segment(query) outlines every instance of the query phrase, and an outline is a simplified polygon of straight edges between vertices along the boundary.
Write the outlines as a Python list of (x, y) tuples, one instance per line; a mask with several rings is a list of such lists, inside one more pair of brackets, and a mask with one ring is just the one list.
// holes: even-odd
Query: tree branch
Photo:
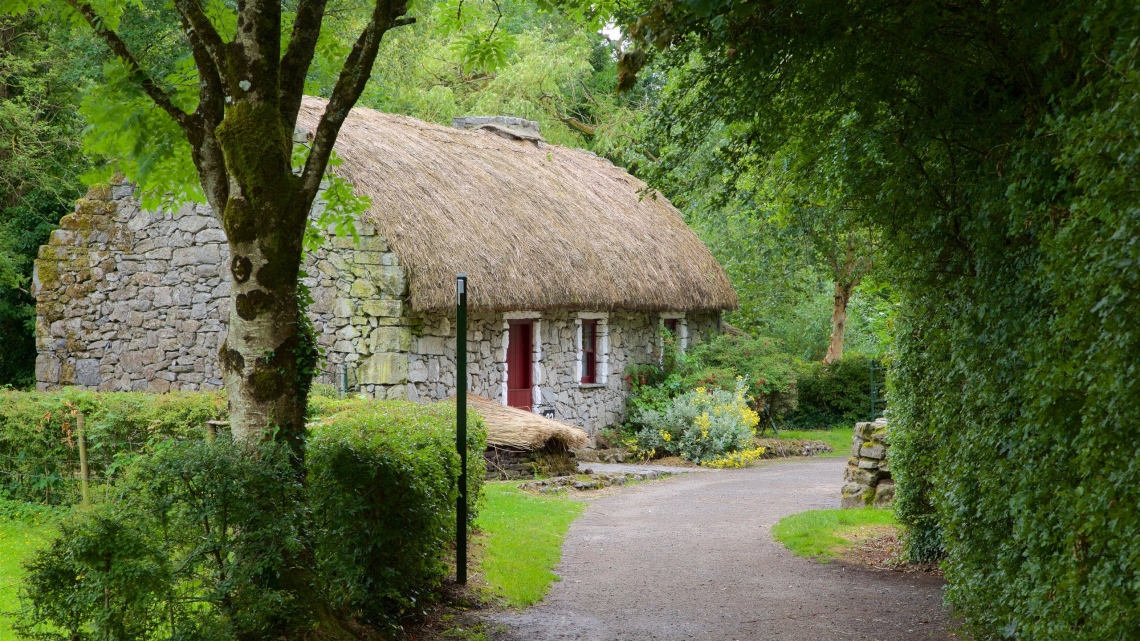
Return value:
[(82, 15), (98, 37), (102, 39), (112, 52), (124, 62), (139, 79), (140, 86), (156, 105), (168, 113), (185, 131), (190, 125), (190, 115), (174, 105), (171, 99), (171, 93), (160, 88), (144, 70), (127, 46), (117, 34), (105, 27), (103, 19), (97, 15), (90, 4), (77, 2), (79, 0), (65, 0), (69, 5)]
[(195, 125), (187, 131), (187, 137), (191, 144), (193, 161), (208, 202), (219, 219), (228, 200), (229, 190), (229, 179), (223, 154), (215, 134), (216, 127), (221, 124), (225, 114), (225, 88), (214, 57), (200, 36), (201, 32), (192, 28), (189, 17), (183, 12), (182, 21), (187, 33), (199, 78), (199, 103), (196, 111), (191, 118)]
[(355, 104), (369, 79), (381, 39), (388, 29), (415, 22), (413, 18), (400, 19), (407, 10), (406, 0), (378, 0), (372, 18), (357, 40), (345, 63), (315, 134), (313, 144), (302, 175), (302, 197), (307, 199), (309, 207), (318, 190), (340, 129), (350, 110)]
[(303, 96), (305, 79), (313, 58), (323, 22), (327, 0), (302, 0), (297, 11), (289, 44), (280, 64), (279, 107), (283, 122), (289, 131), (294, 128)]
[[(198, 0), (175, 0), (175, 6), (182, 17), (187, 33), (192, 45), (196, 48), (195, 43), (203, 48), (212, 64), (215, 74), (221, 77), (226, 67), (226, 59), (225, 44), (206, 14)], [(202, 69), (202, 62), (196, 52), (195, 57), (198, 68)]]

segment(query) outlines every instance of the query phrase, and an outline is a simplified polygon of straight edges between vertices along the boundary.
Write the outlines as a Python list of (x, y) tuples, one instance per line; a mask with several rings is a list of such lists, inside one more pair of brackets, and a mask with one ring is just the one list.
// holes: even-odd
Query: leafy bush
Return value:
[(243, 636), (268, 636), (288, 626), (293, 617), (303, 616), (307, 602), (292, 587), (300, 573), (313, 569), (300, 554), (306, 520), (304, 494), (287, 451), (267, 444), (254, 455), (222, 436), (216, 441), (166, 441), (132, 462), (105, 502), (77, 513), (62, 525), (60, 536), (28, 562), (24, 606), (18, 628), (26, 637), (37, 639), (151, 639), (168, 638), (231, 639)]
[(767, 449), (761, 445), (753, 448), (727, 453), (719, 457), (702, 461), (700, 465), (707, 467), (721, 469), (746, 467), (751, 464), (762, 459)]
[[(305, 465), (307, 481), (302, 484), (296, 459), (287, 448), (266, 443), (253, 452), (222, 434), (215, 441), (174, 439), (152, 442), (145, 454), (134, 458), (91, 510), (79, 511), (63, 525), (61, 535), (30, 561), (20, 625), (23, 633), (34, 639), (201, 639), (272, 638), (300, 629), (320, 637), (336, 637), (347, 621), (392, 627), (402, 611), (423, 599), (448, 571), (443, 556), (454, 540), (458, 456), (455, 451), (454, 412), (449, 406), (383, 402), (351, 403), (313, 428)], [(476, 417), (469, 429), (471, 506), (478, 507), (485, 435)]]
[[(368, 621), (379, 623), (375, 616), (411, 607), (444, 577), (448, 569), (439, 552), (444, 544), (454, 541), (459, 459), (455, 452), (454, 405), (446, 403), (424, 405), (406, 402), (371, 402), (331, 416), (313, 429), (308, 448), (309, 484), (316, 530), (322, 534), (315, 551), (336, 606), (373, 614)], [(468, 446), (468, 517), (472, 523), (477, 515), (485, 469), (486, 434), (480, 418), (469, 413)]]
[(761, 410), (766, 404), (774, 415), (780, 415), (795, 409), (797, 405), (796, 366), (797, 358), (781, 350), (777, 341), (765, 337), (751, 338), (740, 335), (721, 334), (694, 346), (686, 356), (689, 366), (681, 369), (686, 382), (692, 389), (702, 384), (711, 387), (732, 390), (736, 376), (744, 377), (748, 382), (747, 395), (754, 399), (756, 409)]
[(177, 392), (160, 395), (141, 393), (98, 393), (68, 388), (57, 392), (0, 391), (0, 467), (5, 471), (0, 480), (0, 496), (49, 504), (69, 503), (77, 498), (79, 459), (76, 416), (81, 411), (85, 417), (85, 432), (91, 476), (97, 482), (114, 477), (118, 469), (135, 453), (143, 451), (151, 439), (172, 437), (203, 438), (206, 421), (227, 418), (227, 405), (223, 393)]
[[(817, 362), (803, 362), (798, 365), (796, 383), (798, 399), (798, 409), (784, 416), (784, 424), (794, 428), (828, 428), (838, 425), (849, 426), (858, 421), (870, 420), (870, 376), (871, 358), (860, 354), (848, 354), (838, 361), (828, 364)], [(885, 372), (876, 371), (875, 383), (877, 390), (876, 416), (881, 416), (885, 406)]]
[(719, 335), (694, 346), (685, 354), (677, 353), (670, 342), (666, 342), (666, 352), (661, 365), (644, 365), (626, 369), (626, 379), (630, 387), (626, 408), (628, 417), (625, 432), (632, 436), (648, 426), (640, 417), (668, 412), (674, 399), (697, 388), (735, 392), (738, 378), (743, 377), (747, 382), (746, 397), (758, 413), (764, 413), (765, 407), (776, 416), (796, 408), (795, 358), (780, 351), (773, 340), (762, 338), (752, 339), (739, 336)]
[(714, 389), (697, 388), (673, 399), (665, 411), (645, 410), (635, 420), (645, 426), (636, 434), (637, 448), (652, 455), (662, 453), (681, 456), (696, 463), (718, 458), (726, 453), (742, 449), (751, 442), (760, 417), (748, 406), (747, 385), (741, 377), (736, 382), (736, 389), (732, 392)]

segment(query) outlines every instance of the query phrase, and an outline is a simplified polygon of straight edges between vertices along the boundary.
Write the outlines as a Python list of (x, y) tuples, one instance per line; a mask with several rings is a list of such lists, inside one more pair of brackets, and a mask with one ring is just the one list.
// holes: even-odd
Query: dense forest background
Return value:
[[(748, 332), (773, 338), (787, 351), (807, 360), (822, 360), (828, 349), (835, 283), (810, 231), (760, 194), (740, 195), (739, 186), (706, 168), (732, 139), (733, 132), (717, 122), (704, 123), (700, 152), (676, 164), (662, 103), (680, 92), (684, 73), (663, 64), (649, 68), (633, 92), (617, 93), (619, 45), (588, 20), (530, 0), (488, 1), (427, 0), (414, 8), (418, 23), (388, 35), (360, 105), (447, 125), (458, 115), (511, 115), (539, 121), (543, 136), (553, 144), (589, 149), (649, 181), (654, 190), (673, 200), (728, 271), (743, 305), (727, 321)], [(34, 385), (34, 301), (29, 294), (32, 266), (37, 250), (88, 183), (106, 180), (112, 171), (138, 155), (141, 138), (112, 123), (145, 119), (148, 108), (123, 96), (116, 84), (119, 68), (85, 30), (41, 22), (30, 15), (0, 18), (0, 332), (7, 346), (0, 354), (0, 384), (20, 388)], [(869, 279), (853, 291), (846, 337), (847, 349), (870, 354), (883, 352), (891, 300), (888, 286)], [(333, 23), (306, 89), (311, 94), (328, 94), (353, 33), (351, 19)], [(145, 157), (130, 170), (158, 172), (168, 159)]]

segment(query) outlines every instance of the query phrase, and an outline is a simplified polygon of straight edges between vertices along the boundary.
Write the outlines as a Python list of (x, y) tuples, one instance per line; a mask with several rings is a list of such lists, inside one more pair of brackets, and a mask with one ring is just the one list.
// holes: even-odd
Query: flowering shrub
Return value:
[(701, 465), (705, 467), (722, 469), (725, 468), (739, 468), (746, 467), (762, 458), (766, 450), (762, 445), (754, 448), (729, 453), (714, 459), (702, 461)]
[(749, 399), (746, 394), (747, 385), (743, 377), (737, 377), (734, 391), (711, 390), (701, 387), (675, 397), (664, 410), (643, 409), (636, 421), (645, 426), (636, 435), (636, 451), (680, 456), (697, 463), (719, 457), (726, 453), (742, 449), (750, 443), (759, 420), (758, 414), (749, 407)]

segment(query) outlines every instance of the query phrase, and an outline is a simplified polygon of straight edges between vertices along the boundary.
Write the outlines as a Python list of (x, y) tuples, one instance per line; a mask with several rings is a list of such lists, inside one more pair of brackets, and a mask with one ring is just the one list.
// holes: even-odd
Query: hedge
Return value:
[[(406, 402), (369, 402), (363, 406), (354, 404), (313, 427), (308, 449), (308, 480), (317, 531), (323, 533), (317, 548), (320, 563), (340, 605), (365, 612), (384, 613), (411, 607), (445, 576), (448, 568), (439, 552), (443, 544), (455, 541), (458, 463), (456, 449), (454, 405), (442, 403), (423, 405)], [(471, 523), (477, 515), (485, 471), (486, 432), (477, 416), (468, 429), (468, 516)]]
[(168, 437), (202, 438), (207, 421), (227, 419), (227, 404), (224, 394), (216, 392), (175, 392), (159, 395), (143, 393), (99, 393), (70, 388), (55, 392), (0, 391), (0, 497), (51, 504), (67, 504), (78, 498), (79, 459), (76, 414), (81, 411), (85, 417), (85, 431), (91, 475), (94, 483), (104, 482), (112, 478), (131, 455), (144, 451), (151, 439)]
[[(871, 358), (861, 354), (848, 354), (841, 359), (829, 364), (817, 362), (803, 362), (798, 365), (796, 371), (796, 389), (798, 404), (796, 410), (784, 415), (785, 426), (806, 429), (830, 428), (838, 425), (850, 426), (859, 421), (872, 420), (870, 416), (871, 386), (870, 376)], [(885, 372), (877, 369), (875, 380), (877, 399), (875, 416), (881, 416), (886, 406)]]

